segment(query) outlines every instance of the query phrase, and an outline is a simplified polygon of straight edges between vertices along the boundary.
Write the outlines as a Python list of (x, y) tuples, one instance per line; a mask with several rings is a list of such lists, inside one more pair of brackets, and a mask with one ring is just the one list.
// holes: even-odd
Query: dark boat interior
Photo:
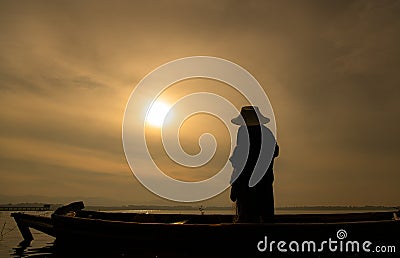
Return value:
[[(108, 220), (126, 222), (151, 223), (162, 223), (185, 224), (216, 224), (235, 223), (236, 215), (220, 215), (182, 214), (157, 214), (135, 213), (112, 212), (91, 211), (81, 210), (73, 214), (77, 217), (91, 219)], [(304, 214), (282, 215), (276, 215), (271, 223), (316, 223), (339, 222), (377, 221), (393, 220), (399, 217), (399, 211), (393, 211), (391, 212), (373, 212), (351, 213), (329, 214)]]

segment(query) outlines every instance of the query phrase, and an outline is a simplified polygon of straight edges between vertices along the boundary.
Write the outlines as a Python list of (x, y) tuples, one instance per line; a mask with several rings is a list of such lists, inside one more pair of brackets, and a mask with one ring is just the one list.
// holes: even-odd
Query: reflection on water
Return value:
[[(116, 249), (108, 248), (103, 246), (98, 249), (83, 250), (71, 247), (64, 247), (57, 245), (56, 241), (51, 243), (47, 243), (41, 247), (33, 247), (28, 244), (24, 243), (20, 243), (18, 247), (12, 248), (12, 253), (10, 253), (8, 257), (22, 258), (23, 257), (48, 258), (115, 258), (123, 257), (123, 258), (158, 257), (189, 257), (184, 254), (172, 253), (174, 254), (169, 253), (155, 254), (150, 250), (145, 253), (138, 252), (137, 250), (128, 250)], [(192, 254), (191, 257), (195, 257)], [(199, 256), (203, 258), (203, 255)]]
[(117, 250), (104, 250), (97, 252), (94, 250), (90, 250), (90, 253), (85, 253), (84, 250), (77, 252), (78, 251), (73, 251), (68, 248), (64, 248), (57, 245), (56, 241), (52, 241), (54, 242), (47, 243), (40, 247), (32, 247), (29, 243), (25, 243), (21, 242), (17, 247), (12, 248), (12, 253), (10, 253), (10, 257), (20, 258), (24, 257), (47, 258), (71, 258), (69, 257), (77, 258), (85, 258), (94, 257), (98, 258), (103, 257), (111, 258), (116, 257), (125, 257), (123, 258), (132, 257), (141, 257), (136, 254), (132, 254), (120, 252)]
[(39, 247), (33, 247), (29, 244), (31, 243), (25, 243), (23, 240), (17, 247), (13, 248), (12, 247), (13, 253), (10, 255), (13, 257), (35, 257), (42, 258), (55, 257), (54, 253), (55, 255), (54, 247), (53, 243), (46, 243), (45, 246)]
[[(31, 230), (33, 236), (35, 240), (30, 243), (20, 242), (24, 239), (20, 233), (14, 220), (11, 216), (11, 212), (6, 212), (2, 211), (0, 214), (0, 258), (11, 257), (52, 257), (53, 252), (52, 248), (53, 246), (54, 238), (42, 233), (35, 230)], [(30, 214), (46, 216), (50, 216), (51, 212), (24, 212)]]

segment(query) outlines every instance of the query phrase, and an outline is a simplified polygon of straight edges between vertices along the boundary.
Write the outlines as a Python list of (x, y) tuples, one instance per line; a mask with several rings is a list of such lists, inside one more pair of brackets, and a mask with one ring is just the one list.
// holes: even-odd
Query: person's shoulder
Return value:
[(242, 125), (243, 126), (240, 126), (238, 130), (238, 134), (241, 134), (246, 132), (247, 131), (246, 127)]
[(261, 125), (262, 130), (266, 130), (270, 131), (270, 130), (267, 126), (263, 125)]
[(264, 125), (262, 125), (261, 128), (262, 128), (262, 132), (265, 134), (273, 135), (272, 131), (267, 127)]

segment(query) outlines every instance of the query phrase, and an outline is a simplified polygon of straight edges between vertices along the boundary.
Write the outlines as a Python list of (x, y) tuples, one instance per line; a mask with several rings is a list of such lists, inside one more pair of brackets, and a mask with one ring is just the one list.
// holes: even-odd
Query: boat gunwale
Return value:
[[(371, 220), (345, 221), (319, 222), (276, 222), (254, 223), (242, 223), (238, 222), (224, 223), (179, 223), (183, 221), (181, 221), (166, 223), (168, 222), (145, 222), (131, 221), (115, 220), (99, 218), (90, 218), (57, 214), (55, 214), (51, 217), (56, 220), (60, 220), (64, 219), (85, 222), (90, 221), (94, 223), (108, 223), (126, 225), (150, 225), (159, 226), (178, 227), (182, 226), (189, 227), (201, 227), (208, 226), (212, 227), (219, 226), (234, 226), (259, 227), (282, 226), (306, 226), (337, 225), (346, 225), (365, 224), (372, 225), (370, 224), (389, 223), (400, 223), (400, 220), (393, 219)], [(159, 215), (177, 215), (175, 214), (156, 214)], [(135, 215), (139, 213), (129, 213)], [(209, 216), (207, 215), (197, 215), (200, 216)], [(348, 214), (354, 214), (353, 212)], [(148, 215), (146, 214), (140, 214), (143, 215)]]

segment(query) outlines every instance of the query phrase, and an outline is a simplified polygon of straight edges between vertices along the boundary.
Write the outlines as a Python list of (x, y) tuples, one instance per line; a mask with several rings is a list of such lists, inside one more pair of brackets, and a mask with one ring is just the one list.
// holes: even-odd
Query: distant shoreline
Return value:
[[(206, 210), (232, 210), (234, 206), (196, 206), (178, 205), (174, 206), (160, 205), (131, 205), (111, 206), (91, 205), (87, 205), (84, 209), (91, 210), (101, 210), (105, 211), (120, 210), (199, 210), (200, 208)], [(400, 207), (378, 206), (371, 206), (367, 205), (365, 206), (297, 206), (275, 207), (276, 210), (338, 210), (378, 210), (376, 211), (398, 210)], [(61, 204), (35, 203), (17, 203), (13, 204), (11, 203), (9, 204), (0, 204), (0, 207), (33, 207), (46, 205), (50, 205), (50, 210), (54, 210), (63, 205)]]

